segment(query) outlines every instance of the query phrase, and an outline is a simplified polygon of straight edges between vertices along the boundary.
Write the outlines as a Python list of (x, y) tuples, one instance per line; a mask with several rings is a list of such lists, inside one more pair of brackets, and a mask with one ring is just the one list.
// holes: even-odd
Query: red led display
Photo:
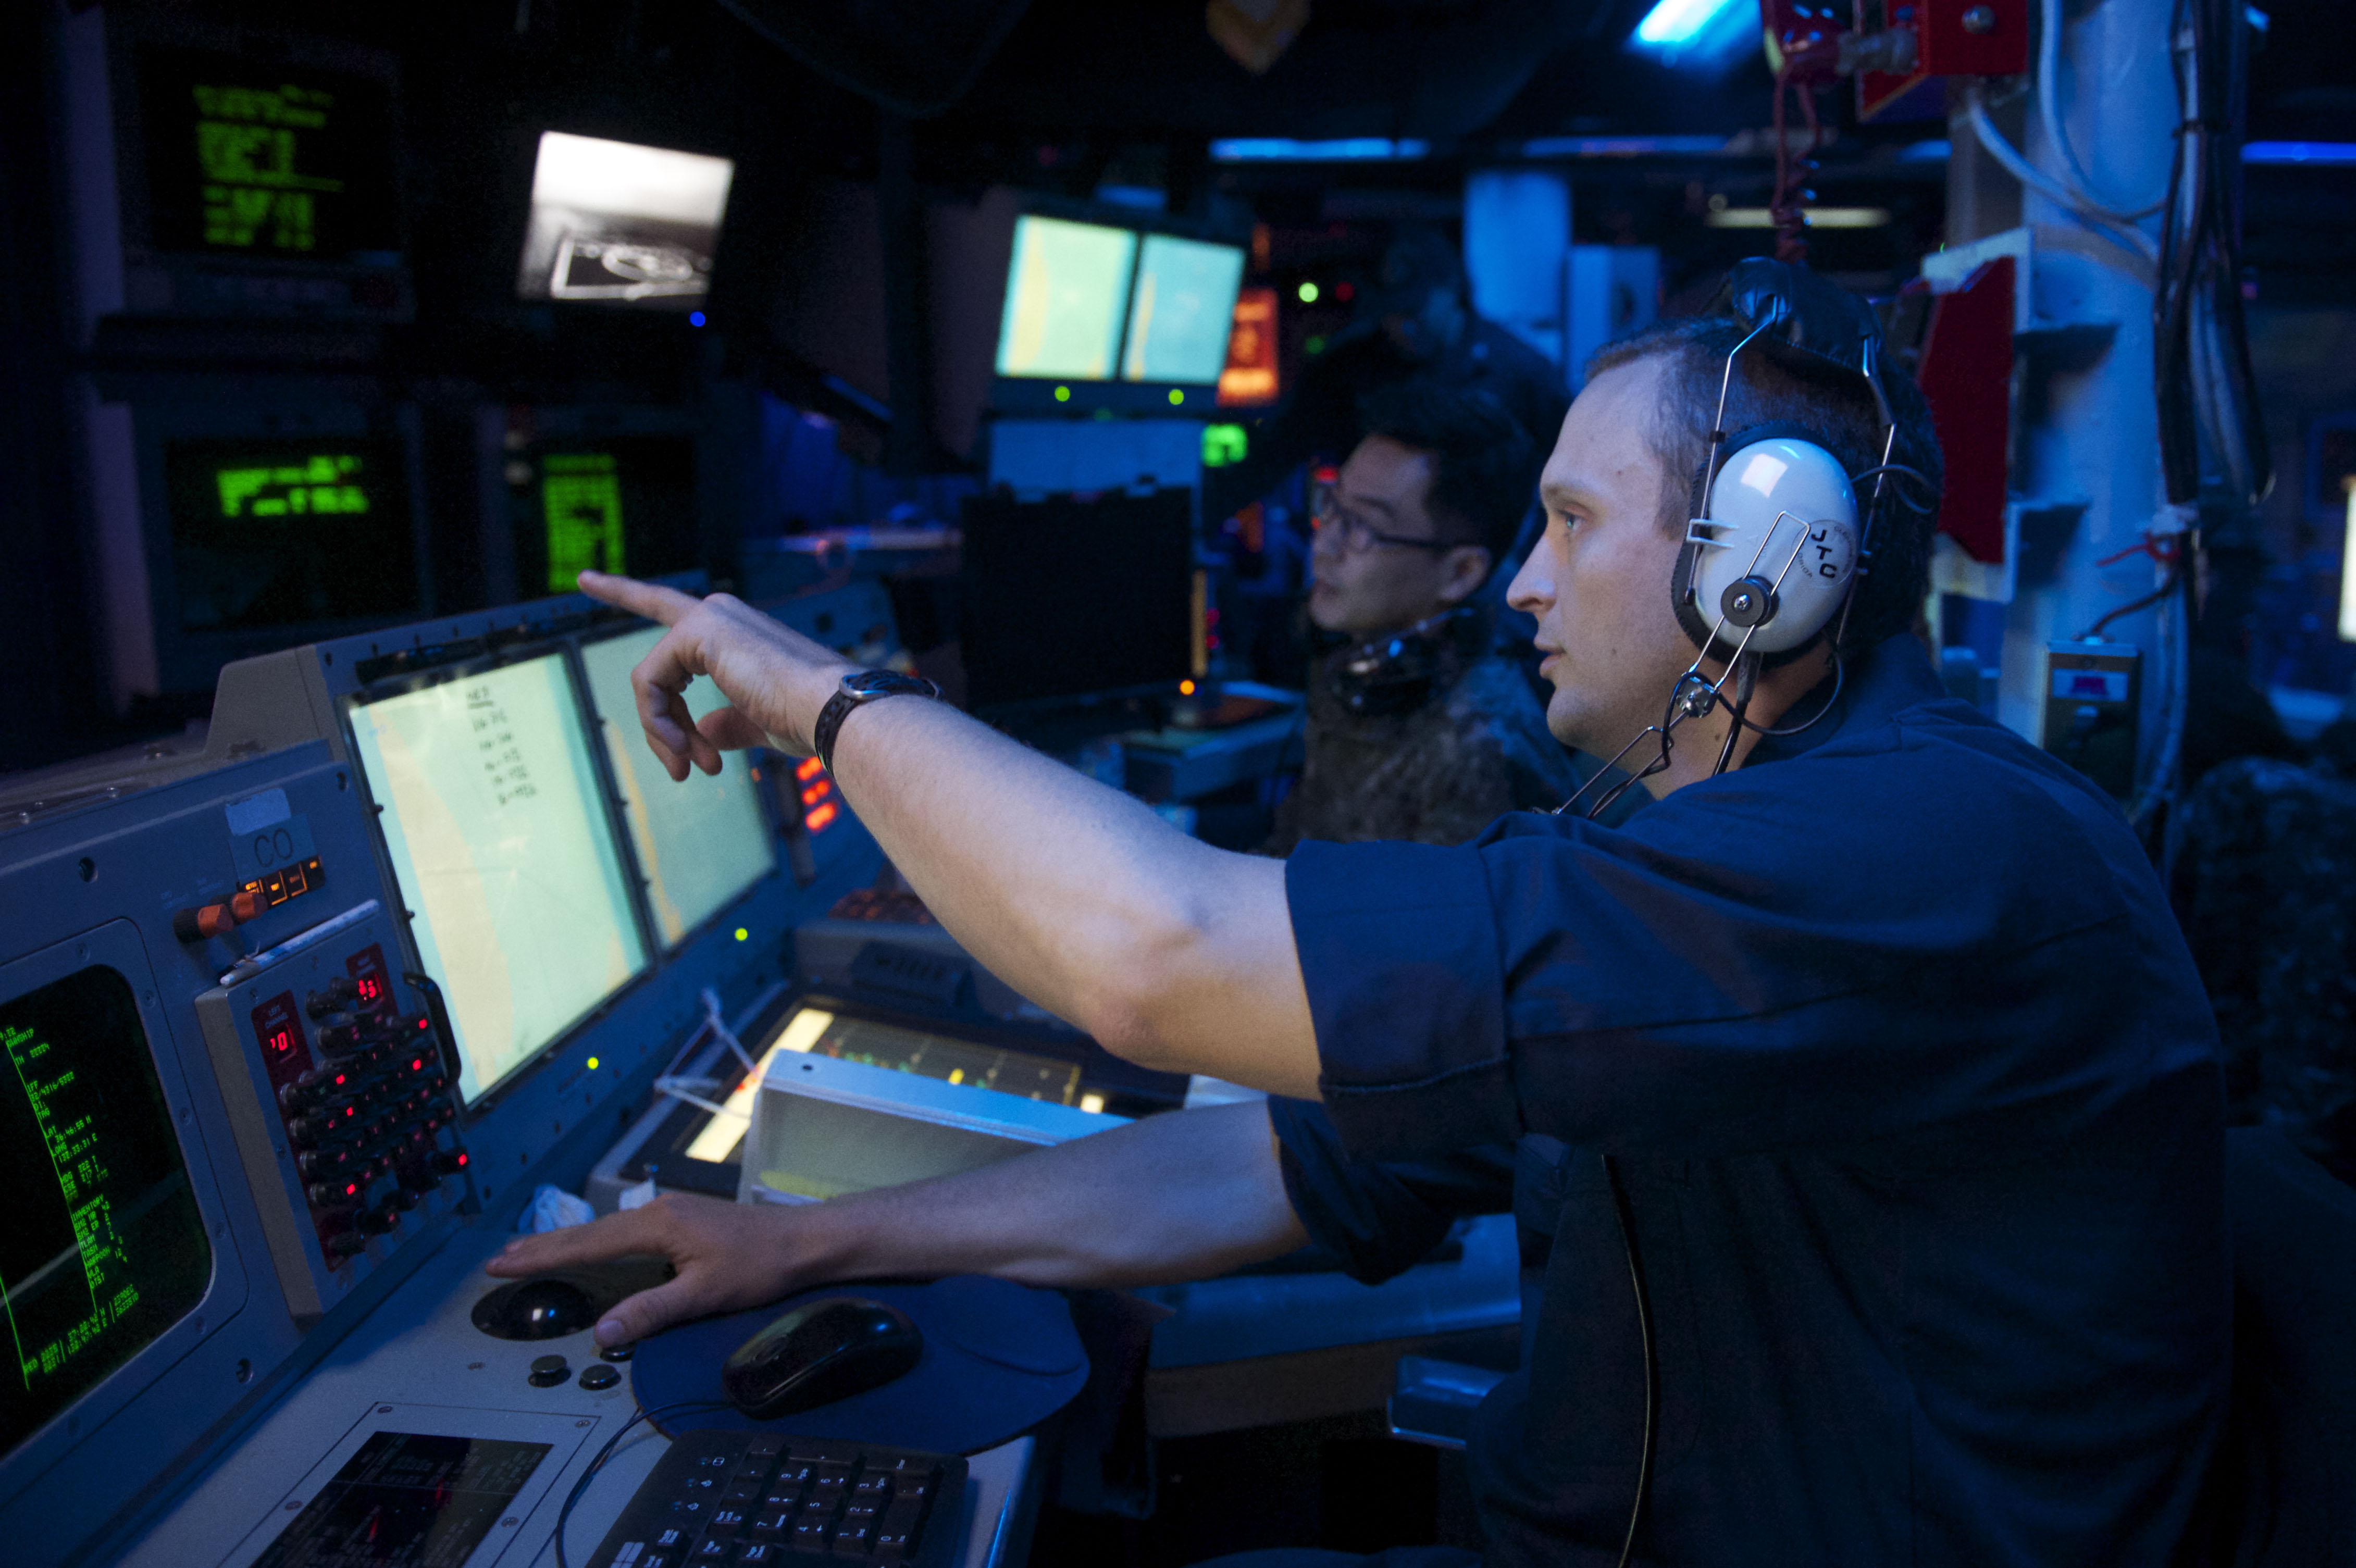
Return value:
[(359, 1005), (363, 1009), (374, 1011), (389, 1000), (389, 973), (380, 944), (373, 944), (348, 956), (346, 962), (347, 972), (355, 983)]
[(264, 1001), (252, 1010), (252, 1023), (273, 1090), (290, 1082), (311, 1066), (311, 1060), (294, 994), (290, 990)]
[(822, 763), (817, 756), (813, 755), (799, 762), (795, 768), (795, 778), (804, 784), (821, 775), (825, 771)]
[(832, 823), (839, 814), (836, 804), (830, 801), (819, 805), (806, 815), (804, 826), (807, 831), (813, 833), (822, 830)]

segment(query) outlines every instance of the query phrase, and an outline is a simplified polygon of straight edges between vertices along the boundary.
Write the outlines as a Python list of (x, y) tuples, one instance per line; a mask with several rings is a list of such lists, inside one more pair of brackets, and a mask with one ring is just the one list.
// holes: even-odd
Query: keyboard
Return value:
[(767, 1568), (837, 1568), (861, 1562), (897, 1568), (939, 1568), (955, 1558), (968, 1469), (964, 1458), (741, 1430), (703, 1429), (679, 1434), (589, 1560), (589, 1568), (683, 1568), (745, 1564)]

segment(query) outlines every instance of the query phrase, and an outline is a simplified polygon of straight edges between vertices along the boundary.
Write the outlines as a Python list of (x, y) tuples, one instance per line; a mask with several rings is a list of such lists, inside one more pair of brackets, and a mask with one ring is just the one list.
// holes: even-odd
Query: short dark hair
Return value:
[[(1885, 359), (1879, 379), (1897, 428), (1891, 461), (1915, 469), (1929, 480), (1929, 491), (1902, 476), (1893, 476), (1867, 544), (1872, 558), (1858, 586), (1838, 652), (1853, 657), (1915, 623), (1925, 597), (1944, 468), (1928, 407), (1911, 378)], [(1702, 316), (1661, 323), (1606, 345), (1587, 364), (1588, 378), (1646, 358), (1666, 362), (1651, 438), (1665, 468), (1660, 516), (1662, 527), (1682, 535), (1690, 515), (1692, 481), (1708, 459), (1711, 423), (1728, 357), (1746, 333), (1731, 316)], [(1854, 475), (1881, 463), (1884, 424), (1862, 378), (1828, 369), (1820, 374), (1804, 371), (1754, 347), (1737, 357), (1728, 395), (1726, 427), (1730, 434), (1769, 421), (1793, 421), (1820, 434), (1829, 451)], [(1872, 481), (1859, 485), (1860, 508), (1869, 503)]]
[(1452, 389), (1422, 380), (1409, 380), (1369, 393), (1361, 405), (1362, 439), (1378, 436), (1432, 456), (1435, 467), (1425, 504), (1445, 540), (1487, 548), (1494, 567), (1504, 562), (1516, 539), (1535, 490), (1538, 461), (1531, 437), (1493, 395), (1480, 389)]

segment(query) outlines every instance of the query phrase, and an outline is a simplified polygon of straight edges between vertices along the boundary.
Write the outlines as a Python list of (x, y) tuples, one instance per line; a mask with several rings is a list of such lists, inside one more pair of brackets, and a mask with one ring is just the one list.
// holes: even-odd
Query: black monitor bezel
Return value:
[[(112, 967), (128, 982), (180, 1157), (211, 1252), (211, 1277), (191, 1308), (91, 1389), (36, 1428), (13, 1450), (0, 1455), (0, 1501), (15, 1497), (157, 1383), (209, 1337), (224, 1331), (246, 1303), (245, 1276), (223, 1250), (229, 1218), (217, 1176), (204, 1144), (191, 1140), (198, 1109), (182, 1049), (164, 1014), (157, 985), (136, 924), (122, 918), (0, 964), (0, 1003), (14, 1001), (85, 968)], [(206, 1091), (213, 1090), (209, 1065), (199, 1044), (193, 1048)]]
[[(407, 137), (399, 59), (391, 53), (337, 38), (133, 14), (113, 8), (105, 15), (104, 69), (112, 116), (113, 193), (125, 286), (118, 309), (132, 315), (246, 316), (330, 316), (398, 322), (414, 315), (409, 261), (415, 230), (402, 178)], [(398, 249), (380, 261), (239, 256), (220, 251), (167, 249), (156, 240), (146, 133), (148, 112), (140, 75), (142, 52), (160, 48), (241, 56), (267, 63), (371, 78), (386, 90), (390, 168)], [(231, 291), (211, 301), (187, 299), (187, 282), (215, 278), (260, 281), (274, 277), (305, 278), (344, 284), (350, 292), (346, 301), (273, 300), (268, 291)], [(171, 281), (165, 298), (152, 304), (134, 274), (141, 269), (154, 269)]]

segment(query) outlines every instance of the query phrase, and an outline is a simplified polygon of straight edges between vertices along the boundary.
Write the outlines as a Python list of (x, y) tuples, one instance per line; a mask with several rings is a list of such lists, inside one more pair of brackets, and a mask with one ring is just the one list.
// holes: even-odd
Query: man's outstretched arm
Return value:
[(806, 1206), (744, 1205), (677, 1195), (581, 1226), (517, 1240), (486, 1266), (493, 1275), (512, 1276), (635, 1253), (668, 1256), (677, 1278), (621, 1302), (595, 1328), (601, 1345), (636, 1340), (687, 1318), (760, 1305), (830, 1280), (982, 1272), (1040, 1286), (1105, 1286), (1196, 1280), (1290, 1252), (1307, 1241), (1285, 1192), (1265, 1104), (1258, 1101), (1156, 1116), (956, 1176)]
[[(1026, 997), (1090, 1033), (1114, 1053), (1159, 1070), (1200, 1072), (1298, 1098), (1317, 1095), (1318, 1061), (1280, 862), (1215, 850), (1177, 831), (1140, 803), (1023, 747), (942, 703), (891, 697), (854, 711), (839, 732), (834, 777), (851, 805), (926, 905), (974, 957)], [(724, 594), (704, 600), (628, 579), (583, 573), (584, 591), (671, 627), (632, 676), (648, 741), (676, 779), (691, 765), (716, 772), (721, 750), (772, 741), (807, 754), (817, 715), (851, 667), (829, 650)], [(694, 722), (680, 694), (694, 677), (711, 677), (734, 705)]]

